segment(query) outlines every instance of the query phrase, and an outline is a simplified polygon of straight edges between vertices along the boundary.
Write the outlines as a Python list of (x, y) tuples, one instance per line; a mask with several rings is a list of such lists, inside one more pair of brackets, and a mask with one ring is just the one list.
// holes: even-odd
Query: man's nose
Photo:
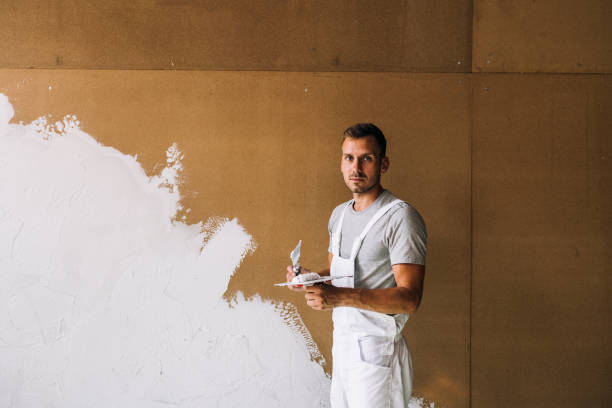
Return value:
[(363, 160), (361, 159), (357, 159), (354, 161), (355, 169), (361, 171), (363, 166)]

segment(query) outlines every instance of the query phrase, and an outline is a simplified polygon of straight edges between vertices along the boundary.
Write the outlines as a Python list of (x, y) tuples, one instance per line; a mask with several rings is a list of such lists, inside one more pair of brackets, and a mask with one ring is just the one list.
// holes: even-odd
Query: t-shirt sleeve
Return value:
[(408, 205), (401, 205), (403, 206), (392, 214), (385, 235), (386, 244), (389, 251), (391, 264), (407, 263), (425, 265), (426, 255), (427, 236), (426, 227), (423, 219), (417, 211), (412, 207)]

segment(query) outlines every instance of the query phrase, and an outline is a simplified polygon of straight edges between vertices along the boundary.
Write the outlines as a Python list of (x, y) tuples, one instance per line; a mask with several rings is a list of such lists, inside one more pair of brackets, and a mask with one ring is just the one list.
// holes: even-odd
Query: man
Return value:
[[(380, 180), (389, 167), (389, 159), (386, 155), (386, 140), (379, 128), (370, 123), (353, 125), (344, 132), (342, 147), (341, 172), (354, 199), (335, 207), (329, 222), (330, 243), (328, 253), (329, 269), (319, 272), (320, 275), (347, 276), (352, 277), (335, 279), (329, 284), (315, 285), (304, 288), (289, 286), (293, 290), (304, 290), (307, 305), (317, 310), (333, 309), (333, 366), (331, 392), (332, 408), (349, 408), (407, 407), (412, 387), (412, 369), (409, 351), (401, 331), (410, 314), (418, 308), (422, 297), (425, 268), (426, 242), (426, 229), (422, 218), (412, 206), (398, 199), (382, 187)], [(291, 281), (296, 274), (289, 265), (286, 280)], [(302, 267), (302, 273), (309, 273), (308, 269)]]

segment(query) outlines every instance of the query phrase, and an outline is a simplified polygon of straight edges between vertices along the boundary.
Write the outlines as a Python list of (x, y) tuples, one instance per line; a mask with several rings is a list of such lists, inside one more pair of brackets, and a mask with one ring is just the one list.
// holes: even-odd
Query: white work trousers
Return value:
[[(347, 307), (334, 308), (334, 328), (332, 354), (333, 358), (332, 380), (330, 397), (332, 408), (403, 408), (408, 406), (412, 385), (412, 366), (409, 350), (401, 332), (397, 333), (394, 317), (374, 312), (366, 312)], [(374, 330), (359, 330), (360, 323), (365, 323), (361, 328), (372, 329), (371, 323), (379, 324)]]

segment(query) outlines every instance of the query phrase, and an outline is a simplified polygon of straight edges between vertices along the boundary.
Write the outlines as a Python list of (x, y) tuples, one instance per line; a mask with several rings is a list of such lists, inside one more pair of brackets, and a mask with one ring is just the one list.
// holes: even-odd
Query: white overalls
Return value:
[[(412, 366), (409, 350), (401, 331), (409, 316), (405, 313), (392, 316), (381, 313), (350, 307), (335, 307), (333, 311), (333, 345), (332, 349), (333, 365), (331, 391), (331, 408), (394, 408), (407, 407), (412, 387)], [(355, 259), (365, 237), (371, 228), (386, 212), (402, 201), (396, 200), (381, 208), (368, 223), (360, 235), (354, 240), (350, 258), (340, 258), (340, 240), (344, 216), (349, 206), (353, 205), (352, 199), (344, 209), (332, 234), (332, 253), (331, 276), (354, 275), (355, 269)], [(354, 277), (338, 279), (333, 281), (334, 286), (354, 288)]]

